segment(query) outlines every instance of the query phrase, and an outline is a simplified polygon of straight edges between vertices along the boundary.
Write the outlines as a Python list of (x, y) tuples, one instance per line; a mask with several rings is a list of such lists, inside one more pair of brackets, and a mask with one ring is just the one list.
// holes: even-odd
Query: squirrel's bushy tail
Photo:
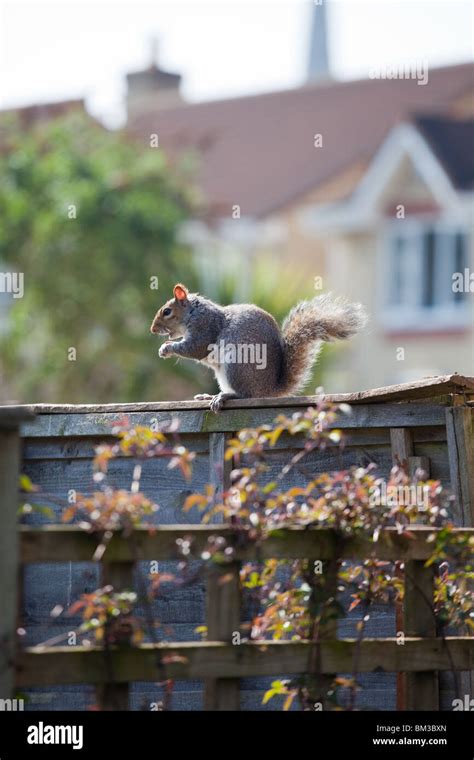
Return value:
[(345, 339), (357, 333), (367, 323), (367, 316), (362, 304), (351, 303), (340, 297), (333, 297), (330, 292), (310, 300), (301, 302), (289, 312), (282, 326), (285, 360), (282, 376), (282, 394), (291, 395), (299, 391), (309, 380), (312, 368), (320, 352), (322, 343), (338, 339)]

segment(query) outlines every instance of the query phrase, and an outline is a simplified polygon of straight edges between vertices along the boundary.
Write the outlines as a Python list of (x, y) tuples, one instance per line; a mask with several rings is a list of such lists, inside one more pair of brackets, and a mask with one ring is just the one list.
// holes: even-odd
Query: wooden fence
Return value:
[[(176, 405), (176, 410), (158, 405), (125, 407), (63, 407), (5, 408), (0, 411), (0, 568), (2, 579), (2, 604), (0, 662), (0, 697), (10, 697), (15, 689), (68, 684), (94, 684), (103, 709), (128, 709), (130, 682), (156, 682), (168, 679), (204, 679), (206, 709), (240, 709), (240, 678), (307, 672), (315, 646), (312, 642), (234, 642), (241, 623), (239, 563), (255, 558), (309, 558), (323, 560), (328, 575), (338, 559), (363, 559), (373, 556), (374, 544), (360, 537), (339, 541), (330, 529), (289, 529), (256, 547), (239, 548), (232, 564), (209, 572), (206, 585), (206, 622), (209, 640), (112, 647), (105, 656), (102, 648), (80, 646), (19, 648), (16, 635), (18, 600), (17, 568), (33, 563), (90, 562), (98, 539), (74, 525), (17, 526), (17, 476), (20, 466), (18, 424), (22, 423), (23, 455), (35, 436), (48, 437), (49, 451), (63, 435), (71, 452), (77, 449), (79, 435), (103, 436), (110, 428), (110, 419), (118, 419), (126, 410), (134, 423), (150, 424), (150, 417), (168, 419), (173, 414), (181, 415), (182, 431), (208, 434), (211, 479), (224, 489), (229, 474), (223, 459), (226, 435), (242, 425), (269, 421), (281, 410), (262, 400), (236, 403), (216, 418), (196, 403)], [(455, 636), (438, 639), (430, 604), (433, 594), (433, 570), (423, 566), (433, 547), (426, 542), (431, 529), (416, 528), (414, 541), (388, 529), (382, 532), (377, 545), (377, 559), (406, 561), (403, 619), (404, 644), (395, 637), (377, 637), (363, 640), (360, 649), (354, 638), (337, 638), (334, 627), (326, 629), (317, 649), (320, 674), (351, 673), (356, 649), (359, 673), (390, 672), (406, 673), (403, 701), (406, 709), (439, 709), (438, 674), (448, 671), (474, 672), (474, 638)], [(396, 391), (375, 391), (371, 399), (366, 396), (336, 398), (355, 403), (353, 416), (345, 424), (358, 441), (381, 441), (388, 433), (392, 459), (406, 459), (412, 468), (421, 465), (443, 470), (446, 460), (451, 486), (458, 497), (455, 518), (459, 525), (472, 526), (473, 494), (471, 404), (474, 380), (450, 377)], [(114, 535), (101, 561), (102, 579), (118, 590), (132, 588), (136, 561), (177, 559), (177, 539), (192, 536), (196, 551), (204, 547), (210, 535), (232, 535), (231, 526), (162, 525), (152, 533), (144, 529), (135, 530), (131, 538)], [(430, 440), (445, 445), (443, 459), (437, 454), (427, 462)], [(290, 399), (280, 403), (289, 411), (300, 408), (312, 399)], [(459, 527), (459, 531), (473, 533), (472, 527)], [(469, 674), (463, 688), (472, 688)], [(28, 422), (33, 413), (40, 416)]]
[[(239, 710), (239, 679), (243, 677), (302, 673), (308, 670), (313, 643), (255, 641), (236, 644), (231, 641), (240, 627), (239, 569), (241, 561), (270, 558), (316, 558), (326, 563), (325, 572), (330, 573), (330, 565), (339, 559), (363, 559), (374, 555), (374, 543), (362, 538), (351, 538), (341, 542), (331, 529), (286, 529), (257, 547), (251, 546), (237, 552), (236, 561), (209, 572), (207, 580), (207, 615), (208, 640), (204, 642), (149, 644), (136, 647), (111, 647), (109, 664), (102, 648), (84, 647), (34, 647), (19, 651), (15, 659), (16, 683), (19, 688), (89, 682), (99, 687), (99, 701), (104, 709), (128, 709), (128, 682), (206, 678), (206, 708), (213, 710)], [(405, 560), (404, 643), (395, 638), (379, 638), (362, 640), (357, 667), (360, 672), (386, 671), (408, 673), (406, 692), (408, 709), (438, 710), (438, 671), (465, 671), (474, 668), (474, 638), (455, 636), (437, 639), (431, 604), (433, 597), (433, 568), (424, 566), (434, 547), (426, 538), (433, 532), (431, 528), (413, 528), (415, 540), (400, 536), (394, 528), (383, 531), (378, 542), (375, 557), (386, 560)], [(118, 590), (132, 588), (134, 563), (138, 560), (172, 559), (177, 557), (177, 540), (192, 537), (196, 549), (203, 548), (211, 535), (233, 537), (231, 526), (180, 526), (161, 527), (152, 533), (143, 528), (135, 531), (130, 539), (115, 534), (103, 557), (104, 579)], [(81, 528), (54, 525), (43, 528), (22, 527), (20, 531), (20, 561), (24, 563), (72, 560), (89, 561), (97, 545), (97, 537), (86, 533)], [(325, 674), (351, 672), (357, 643), (354, 639), (336, 639), (332, 636), (320, 642), (320, 673)], [(459, 533), (474, 535), (474, 529), (458, 529)], [(110, 683), (110, 671), (115, 681)]]

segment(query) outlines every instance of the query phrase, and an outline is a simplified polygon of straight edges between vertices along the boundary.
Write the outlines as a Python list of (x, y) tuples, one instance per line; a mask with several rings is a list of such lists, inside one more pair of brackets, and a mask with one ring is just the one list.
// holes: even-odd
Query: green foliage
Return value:
[[(157, 341), (147, 331), (157, 307), (166, 299), (175, 281), (190, 271), (189, 253), (176, 243), (177, 230), (194, 203), (189, 179), (177, 168), (171, 174), (160, 151), (128, 141), (122, 134), (105, 131), (86, 116), (74, 114), (24, 133), (13, 119), (2, 123), (0, 159), (0, 261), (5, 269), (24, 273), (24, 299), (13, 299), (7, 333), (0, 338), (0, 375), (5, 394), (26, 401), (83, 402), (120, 401), (185, 395), (193, 373), (192, 364), (177, 366), (157, 360)], [(159, 292), (150, 288), (151, 277), (159, 277)], [(70, 360), (69, 349), (76, 349), (76, 360)]]

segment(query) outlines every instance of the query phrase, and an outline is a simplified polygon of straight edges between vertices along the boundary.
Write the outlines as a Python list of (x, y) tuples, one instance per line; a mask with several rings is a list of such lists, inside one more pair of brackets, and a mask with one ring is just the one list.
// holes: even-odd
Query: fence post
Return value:
[[(104, 684), (99, 685), (96, 689), (97, 702), (101, 710), (108, 711), (127, 711), (130, 709), (129, 704), (129, 682), (115, 682), (111, 661), (105, 666), (110, 668), (110, 681)], [(134, 563), (130, 561), (118, 562), (104, 563), (102, 566), (102, 577), (104, 585), (111, 585), (116, 593), (117, 592), (133, 589), (133, 585)], [(104, 657), (107, 658), (107, 652), (104, 650)]]
[[(315, 645), (315, 663), (312, 658), (310, 665), (310, 678), (312, 678), (316, 688), (319, 692), (323, 710), (330, 710), (334, 708), (334, 703), (328, 696), (328, 691), (333, 688), (334, 683), (337, 673), (325, 674), (315, 674), (311, 672), (313, 664), (316, 664), (316, 672), (319, 665), (320, 653), (320, 644), (322, 641), (329, 640), (333, 641), (338, 639), (338, 620), (336, 614), (323, 621), (320, 626), (319, 630), (318, 641)], [(324, 595), (327, 601), (332, 600), (337, 601), (338, 573), (338, 559), (323, 562), (323, 569), (325, 581), (324, 590)]]
[[(209, 641), (224, 641), (231, 644), (234, 635), (239, 634), (241, 607), (240, 582), (240, 562), (232, 563), (210, 569), (207, 576), (206, 595), (206, 617), (207, 637)], [(204, 701), (206, 710), (231, 710), (235, 711), (240, 709), (240, 679), (221, 678), (205, 678), (205, 694)], [(231, 462), (225, 462), (226, 433), (211, 433), (210, 438), (210, 480), (216, 489), (216, 494), (219, 498), (230, 485)]]
[[(433, 612), (433, 596), (435, 571), (433, 566), (426, 567), (423, 560), (410, 560), (405, 563), (404, 623), (404, 634), (409, 637), (413, 636), (427, 638), (436, 637), (436, 624)], [(406, 693), (406, 710), (420, 710), (439, 711), (439, 682), (437, 670), (405, 673)]]
[(15, 679), (14, 666), (18, 604), (18, 516), (19, 498), (20, 448), (19, 423), (33, 417), (29, 412), (11, 407), (6, 407), (0, 411), (0, 569), (1, 587), (0, 610), (0, 698), (8, 699), (13, 696)]
[(454, 519), (458, 526), (474, 527), (474, 462), (473, 439), (472, 408), (464, 405), (446, 408), (446, 428), (451, 487), (456, 497), (454, 508)]
[[(428, 458), (424, 457), (415, 457), (412, 431), (408, 428), (390, 428), (390, 435), (392, 459), (393, 465), (407, 465), (409, 475), (413, 476), (418, 469), (424, 470), (429, 477), (429, 468), (430, 464)], [(400, 671), (397, 675), (397, 710), (407, 710), (407, 686), (406, 673)], [(404, 610), (403, 603), (397, 603), (395, 611), (396, 621), (396, 632), (403, 632), (405, 624), (404, 619)], [(406, 577), (404, 570), (400, 574), (401, 579)]]
[[(456, 497), (453, 509), (455, 523), (459, 526), (474, 527), (474, 433), (472, 419), (472, 408), (466, 405), (460, 405), (447, 408), (445, 413), (446, 417), (446, 429), (451, 488)], [(471, 698), (474, 694), (474, 670), (458, 673), (461, 696), (467, 693)]]
[[(211, 569), (208, 574), (206, 594), (206, 620), (208, 640), (213, 641), (224, 641), (231, 644), (234, 634), (239, 633), (240, 621), (240, 580), (239, 576), (240, 562)], [(205, 710), (230, 710), (235, 711), (240, 709), (240, 680), (233, 678), (208, 678), (205, 683)]]

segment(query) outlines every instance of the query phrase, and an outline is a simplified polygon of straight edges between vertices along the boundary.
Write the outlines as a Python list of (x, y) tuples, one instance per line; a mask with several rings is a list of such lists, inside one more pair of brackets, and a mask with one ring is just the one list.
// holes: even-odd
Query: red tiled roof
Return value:
[[(189, 149), (197, 150), (201, 156), (198, 183), (214, 215), (228, 215), (233, 204), (240, 204), (242, 214), (261, 217), (285, 207), (357, 162), (368, 162), (393, 125), (411, 115), (447, 111), (450, 103), (466, 94), (474, 86), (474, 64), (464, 64), (430, 70), (427, 85), (419, 85), (416, 80), (363, 80), (310, 85), (291, 90), (226, 100), (181, 105), (167, 110), (152, 110), (131, 121), (129, 128), (148, 142), (150, 133), (158, 133), (161, 147), (171, 156)], [(316, 132), (322, 135), (323, 147), (313, 147)]]
[(23, 128), (28, 128), (39, 122), (53, 119), (75, 110), (80, 110), (85, 111), (85, 105), (84, 100), (80, 99), (61, 101), (50, 103), (37, 104), (5, 109), (0, 109), (0, 117), (7, 115), (14, 115), (18, 117)]

